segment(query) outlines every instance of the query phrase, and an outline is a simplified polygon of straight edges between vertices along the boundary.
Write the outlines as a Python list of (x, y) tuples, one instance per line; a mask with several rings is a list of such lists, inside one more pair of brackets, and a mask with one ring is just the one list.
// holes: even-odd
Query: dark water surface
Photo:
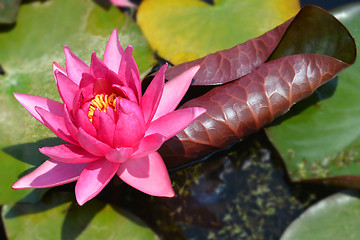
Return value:
[(350, 3), (357, 2), (359, 1), (353, 0), (300, 0), (301, 6), (308, 5), (310, 5), (309, 4), (318, 6), (328, 11), (333, 9), (339, 6), (344, 5)]
[(161, 236), (166, 239), (278, 239), (289, 224), (294, 220), (309, 206), (315, 202), (339, 190), (334, 188), (321, 185), (293, 183), (290, 182), (280, 158), (268, 141), (265, 135), (262, 131), (236, 144), (229, 149), (215, 154), (201, 163), (173, 172), (170, 176), (173, 181), (175, 191), (178, 195), (173, 199), (149, 197), (135, 190), (127, 189), (126, 198), (113, 199), (116, 203), (133, 212), (144, 220)]

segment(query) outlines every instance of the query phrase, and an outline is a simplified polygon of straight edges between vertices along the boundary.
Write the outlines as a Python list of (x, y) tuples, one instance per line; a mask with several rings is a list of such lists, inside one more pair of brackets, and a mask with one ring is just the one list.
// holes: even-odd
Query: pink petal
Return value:
[(91, 73), (95, 76), (95, 78), (101, 79), (105, 79), (106, 74), (109, 70), (105, 64), (97, 57), (95, 52), (94, 52), (91, 57), (91, 62), (90, 69)]
[(134, 92), (138, 99), (139, 103), (142, 95), (141, 88), (140, 74), (138, 68), (134, 59), (132, 55), (132, 49), (133, 49), (131, 45), (129, 45), (124, 52), (120, 65), (118, 73), (120, 79), (124, 79), (127, 81), (126, 82), (125, 86), (130, 87)]
[(114, 147), (118, 148), (121, 147), (132, 147), (136, 145), (141, 139), (144, 135), (145, 131), (145, 127), (143, 123), (140, 122), (138, 118), (134, 115), (128, 115), (123, 113), (119, 113), (121, 114), (118, 114), (118, 119), (114, 135)]
[(96, 79), (92, 74), (88, 73), (83, 73), (83, 76), (79, 85), (79, 88), (83, 88), (89, 86), (89, 85), (93, 85), (95, 83)]
[(133, 102), (137, 102), (138, 101), (136, 96), (132, 89), (128, 87), (116, 85), (114, 85), (112, 86), (116, 95), (127, 99)]
[(77, 85), (65, 75), (62, 73), (58, 71), (55, 71), (55, 77), (57, 84), (58, 90), (60, 95), (68, 110), (69, 111), (71, 112), (73, 107), (73, 105), (74, 97), (79, 88), (78, 89), (78, 85)]
[(113, 71), (117, 73), (119, 69), (120, 64), (122, 57), (122, 55), (124, 51), (119, 42), (117, 29), (114, 29), (110, 37), (104, 52), (103, 62)]
[(86, 132), (92, 136), (95, 137), (97, 136), (97, 131), (96, 129), (89, 119), (87, 113), (86, 113), (81, 109), (77, 112), (76, 119), (76, 123), (78, 128), (81, 128)]
[(100, 117), (100, 112), (101, 112), (98, 108), (96, 109), (95, 109), (92, 119), (92, 125), (96, 128), (94, 129), (98, 130), (100, 122), (99, 115)]
[(81, 173), (79, 178), (75, 187), (75, 193), (77, 201), (80, 205), (82, 205), (97, 195), (107, 184), (112, 178), (115, 174), (120, 164), (108, 161), (105, 159), (101, 159), (91, 163), (89, 163), (86, 167)]
[(112, 148), (106, 144), (100, 141), (87, 133), (81, 128), (79, 128), (78, 137), (80, 145), (87, 151), (92, 154), (98, 156), (102, 157), (106, 155), (106, 153), (113, 149)]
[(125, 182), (131, 186), (147, 194), (158, 196), (171, 197), (175, 196), (168, 173), (168, 172), (164, 163), (159, 153), (155, 152), (146, 157), (135, 159), (131, 159), (121, 164), (117, 173), (120, 178)]
[(41, 117), (37, 112), (34, 107), (40, 107), (44, 109), (57, 115), (63, 115), (64, 113), (64, 104), (50, 99), (38, 96), (19, 93), (13, 93), (14, 97), (19, 101), (32, 116), (43, 124), (45, 124), (44, 123)]
[(95, 77), (90, 74), (86, 73), (84, 73), (81, 81), (79, 87), (84, 98), (84, 101), (89, 101), (93, 99), (94, 97), (94, 86), (96, 81)]
[(139, 72), (136, 65), (135, 64), (137, 71), (136, 73), (135, 70), (131, 70), (130, 73), (129, 82), (128, 80), (129, 84), (128, 86), (133, 89), (137, 89), (133, 91), (137, 95), (138, 101), (138, 103), (140, 103), (142, 98), (142, 94), (141, 81), (140, 77)]
[(166, 140), (166, 137), (165, 137), (160, 134), (153, 134), (143, 138), (140, 143), (136, 150), (132, 155), (132, 158), (141, 158), (146, 156), (158, 150), (161, 146)]
[(72, 145), (68, 144), (62, 144), (64, 145), (60, 145), (52, 147), (44, 147), (39, 149), (40, 152), (44, 154), (57, 161), (68, 163), (86, 163), (100, 159), (99, 158), (99, 157), (91, 154), (79, 146)]
[(112, 120), (112, 121), (116, 122), (117, 120), (116, 116), (116, 112), (111, 107), (107, 107), (106, 113)]
[(168, 139), (174, 136), (181, 131), (191, 124), (194, 120), (206, 111), (204, 108), (197, 107), (187, 108), (177, 110), (169, 113), (165, 115), (150, 123), (145, 135), (155, 134), (153, 133), (158, 133), (164, 136)]
[(127, 147), (124, 147), (120, 148), (114, 149), (108, 152), (105, 156), (105, 158), (109, 161), (116, 163), (122, 163), (126, 161), (130, 158), (132, 153), (134, 152), (133, 148)]
[(138, 144), (141, 139), (144, 135), (145, 131), (145, 126), (141, 111), (137, 104), (125, 99), (120, 99), (117, 103), (117, 120), (116, 127), (114, 135), (114, 148), (127, 147), (132, 147)]
[(76, 181), (78, 178), (81, 172), (86, 166), (88, 164), (73, 164), (58, 162), (54, 160), (50, 159), (45, 162), (30, 173), (21, 178), (16, 182), (12, 186), (13, 189), (36, 188), (43, 188), (52, 187), (65, 184), (71, 182)]
[[(66, 70), (66, 69), (57, 63), (55, 62), (53, 62), (52, 68), (53, 66), (53, 70), (54, 76), (56, 71), (60, 71), (62, 73), (66, 76), (67, 75)], [(55, 79), (56, 81), (56, 78)]]
[(117, 6), (122, 7), (136, 7), (137, 5), (133, 3), (129, 0), (110, 0), (111, 3)]
[(121, 77), (116, 73), (112, 71), (108, 71), (106, 74), (105, 78), (107, 82), (108, 81), (111, 85), (118, 85), (123, 86), (127, 85), (127, 83), (126, 79), (119, 78)]
[(104, 79), (97, 79), (94, 85), (94, 90), (93, 88), (94, 94), (94, 95), (101, 94), (107, 95), (111, 95), (111, 94), (113, 91), (111, 84), (106, 80)]
[(161, 96), (163, 92), (165, 76), (165, 71), (167, 67), (167, 63), (160, 68), (160, 69), (155, 76), (146, 90), (143, 96), (141, 104), (142, 109), (144, 116), (145, 122), (147, 123), (152, 120), (153, 117), (160, 101)]
[(199, 69), (201, 67), (198, 65), (191, 68), (165, 83), (164, 89), (162, 94), (161, 99), (153, 119), (154, 120), (170, 112), (175, 110), (187, 91), (192, 81), (192, 79)]
[(138, 104), (135, 102), (131, 101), (127, 99), (122, 98), (117, 101), (117, 108), (118, 112), (122, 112), (128, 115), (135, 115), (144, 126), (145, 123), (142, 111)]
[(66, 127), (64, 117), (50, 112), (39, 107), (35, 107), (35, 109), (41, 117), (44, 122), (44, 125), (48, 127), (52, 132), (62, 139), (68, 142), (73, 144), (78, 145), (78, 143), (71, 135)]
[(64, 50), (66, 62), (66, 66), (67, 76), (77, 85), (79, 85), (82, 77), (83, 72), (84, 73), (90, 73), (90, 70), (87, 64), (84, 62), (74, 54), (71, 52), (68, 46), (64, 46)]
[(88, 116), (89, 111), (91, 103), (91, 101), (87, 101), (89, 102), (84, 102), (80, 107), (78, 110), (79, 112), (79, 110), (83, 111), (84, 115), (87, 116)]
[(78, 130), (74, 124), (73, 120), (66, 108), (66, 106), (64, 106), (64, 122), (67, 129), (73, 139), (78, 142), (78, 136), (77, 138)]
[(100, 111), (99, 114), (99, 121), (98, 136), (97, 138), (101, 141), (109, 145), (109, 146), (113, 146), (113, 142), (115, 129), (115, 123), (107, 113)]
[(90, 102), (89, 101), (87, 105), (83, 93), (81, 91), (77, 91), (77, 92), (74, 97), (73, 108), (71, 109), (73, 109), (71, 113), (72, 116), (76, 117), (76, 115), (79, 109), (84, 107), (87, 106), (86, 112), (87, 111), (88, 111), (90, 104)]

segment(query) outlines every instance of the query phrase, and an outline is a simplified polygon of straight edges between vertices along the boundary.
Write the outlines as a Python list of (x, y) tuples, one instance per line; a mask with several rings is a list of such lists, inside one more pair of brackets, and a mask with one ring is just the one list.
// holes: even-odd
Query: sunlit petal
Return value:
[(74, 97), (76, 93), (79, 89), (78, 85), (77, 85), (65, 75), (59, 71), (55, 71), (55, 76), (59, 93), (69, 112), (70, 111), (71, 113), (73, 105)]
[(119, 71), (118, 71), (120, 79), (125, 79), (125, 86), (129, 87), (133, 90), (137, 97), (140, 102), (142, 95), (141, 89), (140, 74), (134, 58), (133, 57), (132, 52), (133, 48), (130, 44), (125, 50), (120, 64)]
[(140, 142), (139, 145), (134, 153), (133, 152), (132, 158), (141, 158), (146, 156), (149, 154), (154, 152), (158, 150), (163, 143), (165, 142), (166, 138), (166, 137), (160, 134), (153, 134), (143, 138)]
[(109, 146), (113, 146), (113, 142), (115, 129), (115, 123), (113, 120), (107, 113), (100, 111), (99, 114), (99, 123), (98, 134), (97, 138), (101, 141), (109, 145)]
[(65, 122), (64, 117), (50, 112), (39, 107), (35, 107), (35, 109), (41, 117), (44, 123), (44, 125), (48, 127), (52, 132), (62, 139), (68, 142), (73, 144), (78, 145), (78, 142), (72, 137), (67, 128)]
[(206, 111), (204, 108), (195, 107), (189, 108), (179, 109), (175, 111), (169, 113), (163, 116), (152, 122), (146, 132), (146, 135), (155, 134), (153, 133), (158, 133), (164, 136), (168, 139), (174, 136), (181, 131), (191, 124), (194, 120)]
[(111, 3), (117, 6), (122, 7), (135, 7), (138, 6), (130, 1), (132, 0), (110, 0)]
[(132, 147), (134, 146), (141, 140), (145, 133), (145, 127), (143, 123), (141, 122), (135, 114), (128, 115), (124, 113), (119, 113), (114, 135), (114, 146), (115, 148), (124, 147)]
[(94, 137), (85, 132), (82, 128), (80, 128), (78, 133), (78, 137), (80, 145), (87, 151), (92, 154), (98, 156), (105, 156), (108, 151), (112, 150), (112, 148), (108, 145), (100, 141)]
[(82, 171), (75, 187), (75, 193), (77, 201), (80, 205), (82, 205), (97, 195), (107, 184), (112, 178), (115, 174), (118, 169), (119, 165), (118, 163), (114, 163), (106, 160), (107, 159), (101, 159), (94, 162), (89, 163), (83, 171)]
[(126, 161), (130, 158), (132, 153), (134, 152), (133, 148), (129, 147), (121, 147), (123, 148), (114, 149), (108, 152), (105, 156), (105, 158), (109, 161), (117, 163), (122, 163)]
[(43, 188), (52, 187), (65, 184), (71, 182), (76, 181), (78, 178), (82, 170), (86, 167), (87, 163), (77, 164), (72, 164), (60, 162), (50, 159), (45, 162), (30, 173), (24, 176), (12, 185), (12, 189), (37, 188)]
[(86, 163), (97, 160), (101, 157), (99, 157), (94, 155), (83, 149), (82, 147), (74, 145), (68, 144), (57, 145), (59, 146), (49, 147), (44, 147), (39, 149), (40, 152), (44, 154), (57, 161), (63, 162), (66, 163)]
[[(59, 71), (65, 75), (67, 75), (66, 70), (66, 69), (57, 63), (55, 62), (53, 62), (53, 66), (52, 64), (53, 70), (54, 75), (56, 71)], [(56, 77), (55, 80), (56, 82)]]
[(103, 61), (111, 70), (117, 73), (119, 69), (120, 64), (122, 57), (122, 55), (124, 51), (119, 42), (118, 35), (118, 33), (116, 29), (114, 29), (106, 46), (104, 54)]
[(89, 73), (90, 69), (86, 63), (84, 62), (74, 54), (71, 52), (68, 46), (64, 46), (64, 50), (66, 62), (66, 67), (67, 75), (75, 84), (79, 85), (83, 73)]
[(160, 155), (156, 152), (155, 152), (145, 157), (136, 159), (131, 159), (121, 164), (117, 173), (120, 178), (125, 182), (131, 186), (145, 193), (156, 196), (173, 197), (174, 193), (170, 179), (165, 165)]
[(53, 113), (57, 115), (63, 115), (64, 113), (64, 104), (50, 99), (38, 96), (25, 94), (21, 93), (13, 93), (14, 97), (19, 101), (32, 116), (43, 124), (45, 124), (44, 123), (41, 117), (37, 112), (34, 107), (39, 107), (43, 109)]
[(192, 81), (192, 79), (199, 69), (201, 67), (197, 65), (191, 68), (172, 79), (165, 84), (163, 92), (160, 101), (153, 119), (154, 120), (170, 112), (175, 110), (187, 91)]
[(165, 76), (165, 71), (167, 67), (167, 63), (163, 65), (155, 76), (146, 90), (143, 96), (141, 104), (142, 109), (145, 120), (146, 123), (150, 121), (153, 117), (160, 101), (161, 96), (163, 92)]

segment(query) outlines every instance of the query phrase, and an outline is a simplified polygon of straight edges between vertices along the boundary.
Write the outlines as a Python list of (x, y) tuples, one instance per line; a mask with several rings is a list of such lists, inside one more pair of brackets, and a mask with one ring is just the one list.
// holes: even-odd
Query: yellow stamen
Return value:
[(88, 115), (88, 117), (92, 123), (93, 116), (96, 109), (98, 109), (106, 113), (107, 107), (110, 107), (116, 111), (116, 100), (117, 96), (113, 93), (111, 95), (97, 94), (93, 100), (92, 98), (90, 105)]

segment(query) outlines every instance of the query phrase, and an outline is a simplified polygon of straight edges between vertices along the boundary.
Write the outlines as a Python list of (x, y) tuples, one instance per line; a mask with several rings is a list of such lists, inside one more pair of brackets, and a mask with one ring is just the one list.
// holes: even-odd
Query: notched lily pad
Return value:
[(196, 59), (217, 51), (228, 48), (260, 35), (296, 14), (300, 7), (297, 0), (284, 1), (276, 0), (257, 0), (249, 1), (227, 0), (214, 0), (212, 5), (209, 1), (179, 0), (149, 0), (143, 1), (139, 8), (137, 16), (138, 22), (153, 49), (163, 58), (175, 64), (179, 64), (188, 61)]

